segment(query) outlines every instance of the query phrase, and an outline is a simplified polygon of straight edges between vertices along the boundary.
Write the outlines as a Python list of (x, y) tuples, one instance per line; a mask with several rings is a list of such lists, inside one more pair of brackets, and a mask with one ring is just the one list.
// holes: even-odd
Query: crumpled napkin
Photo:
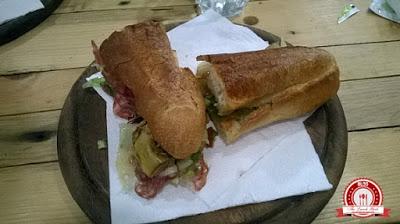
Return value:
[(195, 74), (198, 63), (196, 59), (197, 56), (205, 54), (232, 53), (250, 51), (260, 50), (268, 47), (268, 43), (264, 41), (253, 32), (247, 28), (239, 25), (235, 25), (226, 18), (220, 15), (212, 10), (208, 10), (203, 14), (191, 20), (168, 32), (168, 36), (171, 44), (172, 49), (176, 50), (180, 67), (189, 67)]

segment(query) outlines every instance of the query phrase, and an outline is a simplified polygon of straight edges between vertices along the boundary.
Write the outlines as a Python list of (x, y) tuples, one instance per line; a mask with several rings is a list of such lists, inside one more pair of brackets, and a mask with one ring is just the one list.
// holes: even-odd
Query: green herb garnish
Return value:
[(92, 87), (100, 87), (106, 84), (106, 81), (104, 77), (98, 77), (93, 79), (92, 79), (83, 84), (83, 86), (82, 86), (84, 89)]
[(97, 142), (97, 146), (99, 150), (102, 150), (107, 149), (107, 142), (104, 138), (103, 140), (98, 140)]

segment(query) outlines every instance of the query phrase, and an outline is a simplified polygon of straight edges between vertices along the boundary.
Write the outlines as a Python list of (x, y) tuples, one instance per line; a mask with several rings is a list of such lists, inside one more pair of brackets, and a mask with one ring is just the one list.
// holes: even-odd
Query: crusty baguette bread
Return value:
[(270, 101), (272, 96), (294, 85), (305, 83), (318, 77), (327, 71), (337, 68), (335, 60), (332, 55), (326, 51), (321, 49), (302, 47), (286, 47), (282, 48), (269, 49), (258, 51), (237, 53), (199, 56), (197, 60), (210, 62), (208, 81), (208, 85), (213, 94), (217, 99), (217, 107), (220, 115), (226, 115), (237, 109), (242, 108), (258, 106)]
[[(323, 50), (300, 47), (288, 48), (266, 50), (261, 52), (249, 53), (232, 54), (233, 58), (227, 55), (200, 57), (212, 63), (202, 65), (198, 72), (202, 79), (206, 76), (209, 90), (214, 94), (218, 101), (217, 107), (225, 113), (229, 111), (229, 115), (222, 116), (215, 114), (211, 116), (220, 136), (229, 144), (233, 142), (242, 135), (262, 126), (275, 122), (300, 116), (317, 108), (336, 94), (339, 87), (339, 70), (333, 56)], [(266, 63), (258, 65), (249, 59), (261, 60)], [(243, 67), (247, 68), (247, 62), (254, 66), (247, 71)], [(270, 56), (272, 63), (267, 63)], [(224, 68), (225, 63), (228, 67)]]
[(151, 22), (145, 22), (125, 27), (121, 32), (115, 32), (101, 44), (99, 51), (100, 56), (95, 59), (100, 62), (107, 80), (114, 86), (125, 85), (131, 90), (135, 98), (135, 106), (138, 114), (144, 118), (148, 125), (155, 141), (159, 143), (163, 149), (177, 159), (183, 159), (198, 151), (201, 147), (205, 136), (206, 120), (204, 100), (199, 87), (191, 71), (186, 68), (182, 69), (178, 66), (165, 31), (159, 23)]

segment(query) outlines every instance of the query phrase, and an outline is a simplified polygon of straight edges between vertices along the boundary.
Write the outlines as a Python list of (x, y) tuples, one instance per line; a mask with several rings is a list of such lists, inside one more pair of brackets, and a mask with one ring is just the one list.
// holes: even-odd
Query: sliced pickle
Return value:
[(179, 170), (179, 177), (185, 181), (186, 180), (190, 180), (199, 174), (200, 169), (201, 171), (201, 166), (199, 162), (192, 162), (192, 164), (184, 169), (183, 170)]
[(193, 164), (193, 161), (190, 159), (186, 159), (182, 160), (177, 160), (177, 162), (176, 162), (179, 172), (183, 172), (184, 171)]
[(177, 164), (180, 178), (181, 177), (189, 177), (191, 178), (197, 175), (200, 167), (200, 159), (202, 154), (202, 150), (199, 150), (199, 151), (191, 155), (191, 157), (187, 159), (183, 160), (178, 160), (176, 164)]
[(135, 159), (137, 163), (141, 169), (147, 176), (152, 177), (156, 175), (170, 165), (174, 163), (174, 159), (165, 152), (160, 148), (156, 146), (156, 144), (152, 138), (149, 128), (145, 125), (136, 130), (132, 135), (133, 141), (133, 151)]

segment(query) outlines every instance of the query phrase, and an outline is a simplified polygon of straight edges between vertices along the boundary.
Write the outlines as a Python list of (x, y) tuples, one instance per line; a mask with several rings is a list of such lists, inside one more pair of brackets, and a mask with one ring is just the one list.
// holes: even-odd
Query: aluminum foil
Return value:
[(225, 17), (232, 17), (240, 14), (248, 2), (248, 0), (195, 0), (198, 5), (200, 9), (201, 13), (209, 9), (212, 9), (221, 15)]
[(378, 15), (395, 22), (400, 23), (400, 0), (373, 0), (369, 8), (372, 11)]

